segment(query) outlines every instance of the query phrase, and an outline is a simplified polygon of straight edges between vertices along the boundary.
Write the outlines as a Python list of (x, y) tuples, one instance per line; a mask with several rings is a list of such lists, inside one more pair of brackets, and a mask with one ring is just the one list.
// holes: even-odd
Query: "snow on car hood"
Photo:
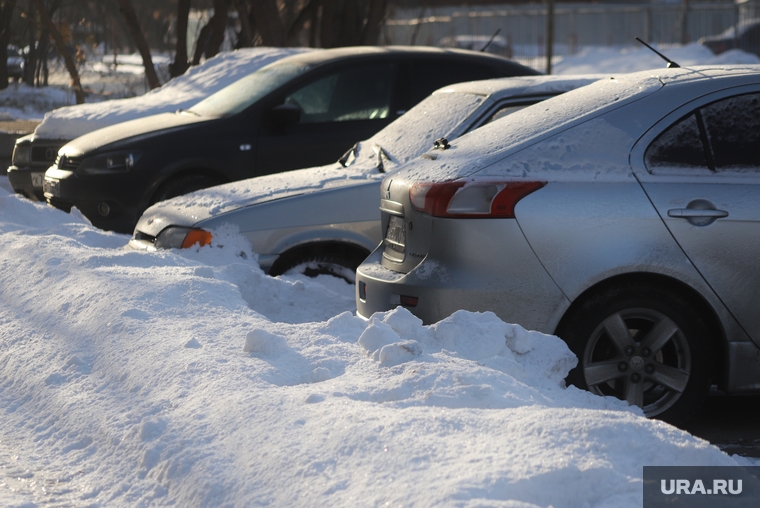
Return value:
[(186, 109), (208, 96), (262, 67), (284, 57), (310, 50), (306, 48), (280, 48), (256, 47), (221, 53), (200, 65), (191, 67), (186, 73), (171, 80), (162, 86), (142, 96), (97, 103), (84, 104), (60, 108), (47, 113), (42, 122), (35, 130), (35, 138), (69, 140), (98, 129), (119, 123), (160, 113)]
[(158, 131), (215, 119), (200, 117), (190, 114), (164, 113), (145, 118), (141, 118), (103, 128), (76, 138), (62, 147), (61, 152), (71, 156), (83, 155), (104, 147), (112, 143), (137, 136), (149, 134)]
[(352, 165), (346, 168), (339, 163), (318, 167), (280, 173), (234, 182), (202, 190), (155, 204), (144, 213), (135, 229), (155, 237), (166, 225), (191, 226), (201, 221), (236, 209), (316, 191), (361, 184), (373, 180), (381, 180), (383, 176), (370, 159), (361, 165)]

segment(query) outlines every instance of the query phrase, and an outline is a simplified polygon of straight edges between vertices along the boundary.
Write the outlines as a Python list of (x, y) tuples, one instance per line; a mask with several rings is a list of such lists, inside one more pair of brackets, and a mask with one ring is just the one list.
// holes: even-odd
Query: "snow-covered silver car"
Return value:
[(212, 231), (226, 224), (232, 224), (251, 241), (262, 268), (275, 276), (294, 269), (308, 274), (329, 273), (353, 280), (355, 267), (382, 241), (377, 198), (382, 177), (401, 164), (423, 153), (436, 142), (442, 144), (496, 119), (538, 102), (595, 81), (603, 76), (588, 75), (567, 77), (535, 76), (496, 79), (458, 84), (439, 90), (368, 140), (359, 143), (336, 164), (249, 179), (211, 188), (158, 203), (147, 210), (137, 224), (130, 246), (139, 249), (187, 247), (210, 242)]
[(666, 68), (607, 79), (515, 113), (508, 121), (496, 122), (451, 143), (450, 149), (432, 150), (385, 179), (380, 189), (384, 241), (357, 270), (357, 312), (364, 317), (402, 305), (428, 323), (438, 321), (459, 309), (496, 312), (503, 320), (562, 337), (580, 359), (568, 380), (595, 393), (619, 397), (643, 408), (645, 414), (674, 422), (682, 421), (699, 406), (713, 382), (728, 393), (760, 390), (760, 315), (757, 298), (760, 276), (760, 66)]

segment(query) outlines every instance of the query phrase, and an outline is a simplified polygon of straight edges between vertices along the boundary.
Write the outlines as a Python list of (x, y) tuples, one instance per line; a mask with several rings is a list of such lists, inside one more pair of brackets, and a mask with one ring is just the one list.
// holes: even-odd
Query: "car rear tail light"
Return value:
[(204, 246), (210, 244), (212, 239), (212, 235), (210, 232), (200, 229), (191, 229), (187, 234), (184, 239), (181, 245), (181, 248), (188, 248), (193, 246), (197, 244), (200, 246)]
[(410, 201), (414, 209), (436, 217), (461, 218), (514, 218), (514, 208), (519, 200), (546, 185), (546, 182), (519, 182), (515, 181), (505, 182), (481, 181), (468, 182), (462, 181), (455, 182), (414, 184), (410, 189)]

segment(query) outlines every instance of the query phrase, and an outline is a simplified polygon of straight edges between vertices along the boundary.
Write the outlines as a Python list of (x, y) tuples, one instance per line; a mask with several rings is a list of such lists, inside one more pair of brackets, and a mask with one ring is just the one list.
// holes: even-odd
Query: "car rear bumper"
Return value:
[[(357, 268), (356, 291), (357, 315), (368, 320), (374, 312), (384, 312), (402, 304), (427, 324), (439, 321), (460, 309), (479, 312), (493, 311), (503, 320), (547, 333), (553, 333), (560, 315), (568, 308), (569, 302), (538, 261), (514, 220), (501, 220), (499, 227), (501, 234), (494, 235), (485, 220), (449, 220), (436, 220), (435, 227), (438, 244), (410, 273), (403, 274), (384, 268), (381, 263), (384, 248), (382, 244)], [(494, 252), (505, 253), (494, 263)]]

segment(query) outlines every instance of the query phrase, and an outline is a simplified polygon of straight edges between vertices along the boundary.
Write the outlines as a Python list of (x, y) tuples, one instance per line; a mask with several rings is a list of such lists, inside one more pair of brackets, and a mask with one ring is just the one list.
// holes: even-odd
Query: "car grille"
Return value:
[(56, 158), (56, 165), (59, 169), (72, 170), (76, 170), (80, 163), (81, 163), (82, 157), (71, 157), (63, 155)]
[(31, 158), (33, 162), (46, 162), (52, 164), (56, 159), (57, 153), (59, 147), (43, 146), (39, 147), (32, 147), (31, 154)]

